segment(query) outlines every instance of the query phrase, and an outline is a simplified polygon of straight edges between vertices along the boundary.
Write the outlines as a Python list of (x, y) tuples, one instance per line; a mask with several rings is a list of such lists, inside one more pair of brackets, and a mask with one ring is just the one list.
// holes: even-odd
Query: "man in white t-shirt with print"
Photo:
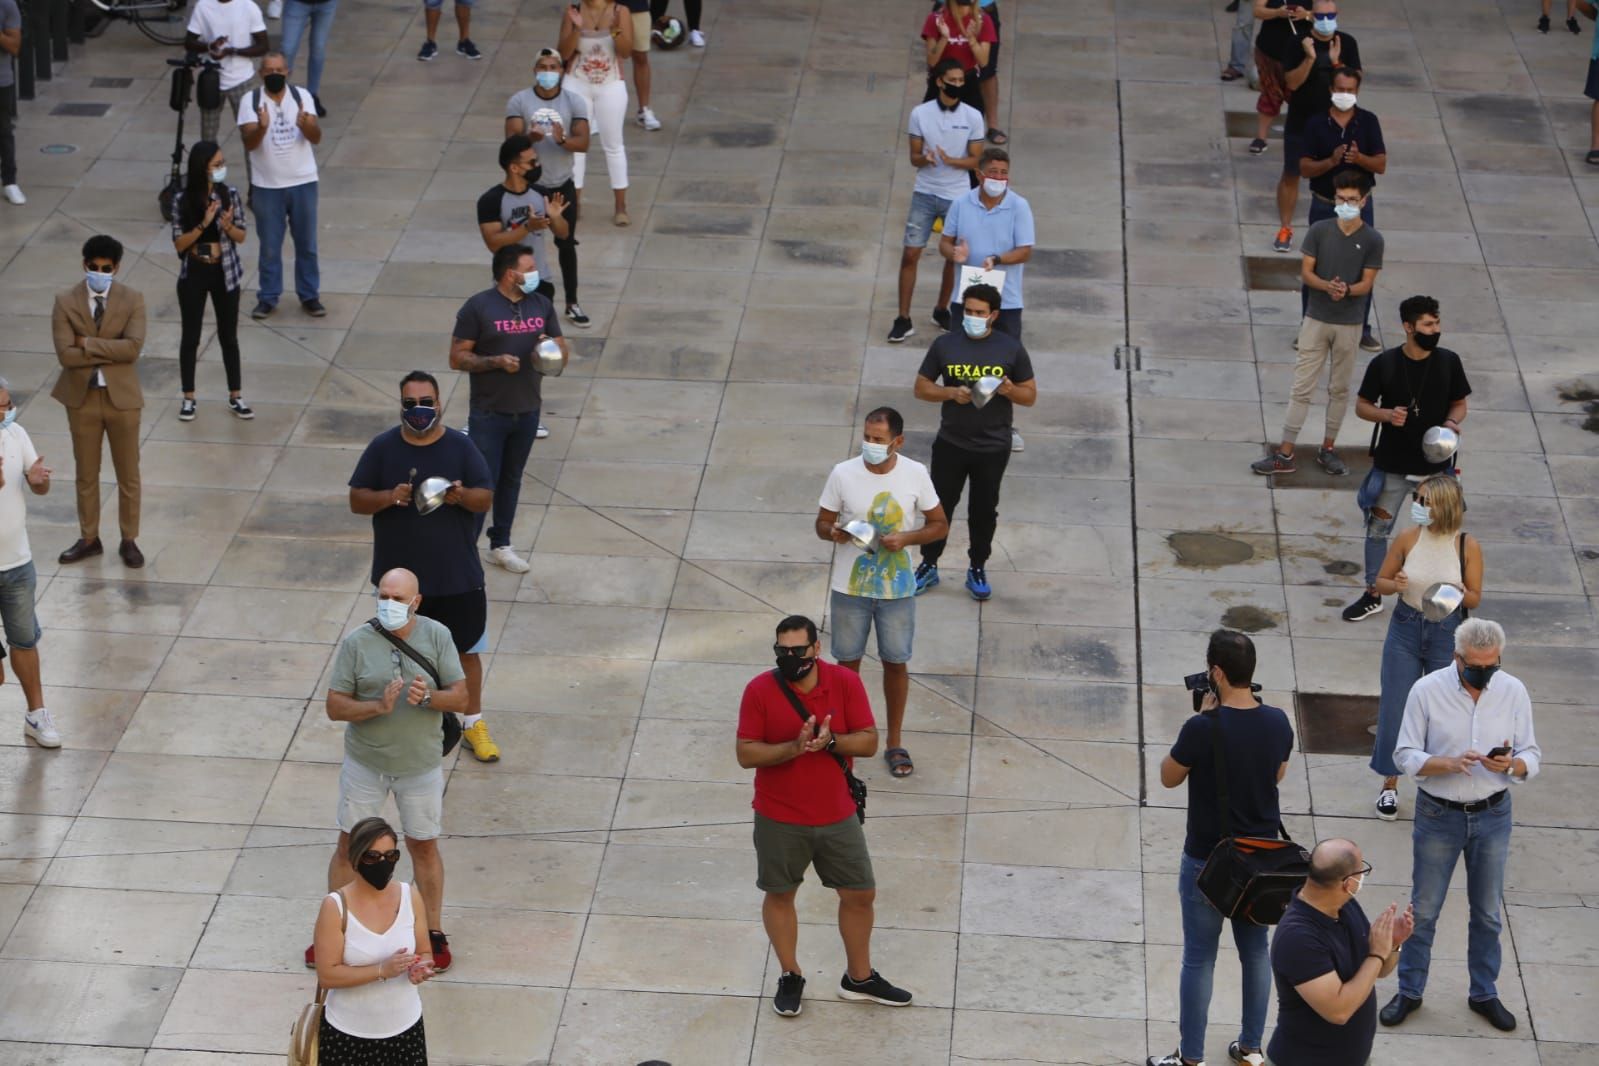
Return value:
[(37, 644), (42, 634), (35, 612), (36, 574), (25, 526), (26, 512), (24, 485), (36, 496), (49, 492), (51, 471), (45, 466), (27, 432), (16, 421), (16, 409), (6, 381), (0, 377), (0, 617), (6, 642), (10, 645), (12, 665), (25, 697), (24, 737), (45, 748), (59, 748), (62, 742), (43, 699)]
[(295, 289), (304, 311), (314, 318), (327, 314), (319, 298), (320, 281), (317, 245), (318, 170), (313, 148), (322, 138), (314, 97), (306, 90), (287, 84), (287, 60), (281, 52), (268, 52), (262, 63), (262, 88), (249, 94), (240, 104), (237, 120), (246, 150), (254, 164), (252, 200), (259, 236), (258, 301), (250, 316), (259, 321), (272, 314), (283, 292), (282, 245), (286, 230), (291, 234), (295, 251)]
[[(204, 53), (221, 64), (219, 73), (223, 102), (216, 110), (201, 109), (201, 139), (217, 143), (222, 116), (236, 113), (244, 96), (253, 85), (255, 73), (254, 58), (265, 55), (270, 47), (266, 25), (261, 10), (253, 0), (196, 0), (187, 28), (185, 47), (189, 53)], [(251, 162), (247, 157), (246, 166), (248, 181)]]
[[(875, 625), (888, 723), (888, 736), (884, 756), (894, 777), (907, 777), (915, 770), (901, 737), (908, 693), (908, 669), (915, 627), (915, 576), (908, 547), (945, 538), (949, 525), (926, 466), (899, 453), (904, 444), (902, 415), (891, 407), (879, 407), (866, 414), (861, 453), (834, 466), (822, 492), (814, 528), (820, 538), (842, 546), (835, 552), (829, 612), (833, 656), (839, 665), (858, 672), (869, 632)], [(878, 544), (871, 552), (863, 552), (844, 527), (859, 520), (873, 527)]]
[[(935, 222), (942, 223), (953, 199), (968, 193), (983, 144), (985, 121), (976, 109), (959, 101), (968, 75), (957, 60), (946, 58), (933, 67), (932, 76), (939, 95), (913, 108), (908, 121), (910, 159), (917, 171), (906, 225), (898, 285), (898, 312), (887, 341), (898, 344), (915, 334), (910, 314), (919, 260), (933, 232)], [(950, 306), (956, 274), (956, 264), (946, 259), (943, 268), (939, 294), (931, 318), (942, 331), (950, 329)]]

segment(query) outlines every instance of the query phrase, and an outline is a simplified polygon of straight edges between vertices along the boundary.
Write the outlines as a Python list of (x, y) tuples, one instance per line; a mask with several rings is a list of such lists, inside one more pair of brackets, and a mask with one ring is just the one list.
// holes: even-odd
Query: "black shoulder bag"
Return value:
[(1290, 838), (1280, 821), (1278, 827), (1280, 838), (1233, 837), (1230, 821), (1230, 800), (1218, 709), (1206, 713), (1211, 719), (1212, 744), (1222, 836), (1197, 877), (1197, 886), (1208, 902), (1225, 917), (1266, 927), (1279, 922), (1295, 892), (1308, 878), (1310, 854)]
[[(857, 817), (860, 822), (864, 823), (868, 787), (860, 780), (854, 776), (847, 761), (835, 751), (828, 751), (843, 773), (846, 785), (856, 808)], [(805, 708), (795, 693), (778, 672), (774, 670), (773, 675), (778, 686), (802, 721), (807, 723), (812, 716)]]
[[(433, 683), (435, 690), (441, 690), (445, 687), (435, 666), (425, 657), (405, 641), (383, 627), (375, 616), (367, 624), (402, 653), (423, 668)], [(460, 741), (463, 731), (459, 716), (453, 712), (442, 712), (443, 742), (441, 758), (448, 755)]]

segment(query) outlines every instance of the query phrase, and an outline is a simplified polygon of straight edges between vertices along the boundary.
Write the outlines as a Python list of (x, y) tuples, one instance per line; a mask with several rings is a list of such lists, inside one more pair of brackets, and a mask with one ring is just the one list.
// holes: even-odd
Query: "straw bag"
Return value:
[[(319, 1036), (324, 1013), (326, 990), (319, 982), (313, 1002), (303, 1007), (292, 1028), (288, 1056), (288, 1066), (317, 1066), (319, 1059)], [(338, 894), (340, 906), (340, 923), (341, 935), (347, 930), (347, 903), (341, 890)]]

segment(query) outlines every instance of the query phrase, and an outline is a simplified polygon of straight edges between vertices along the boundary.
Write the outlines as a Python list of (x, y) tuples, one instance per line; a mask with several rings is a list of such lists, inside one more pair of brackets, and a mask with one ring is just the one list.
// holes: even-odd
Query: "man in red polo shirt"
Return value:
[(755, 769), (754, 840), (758, 865), (757, 887), (764, 891), (763, 923), (782, 968), (773, 1007), (781, 1016), (799, 1015), (805, 981), (797, 961), (798, 919), (794, 899), (808, 866), (814, 866), (822, 884), (840, 895), (839, 924), (848, 963), (838, 991), (839, 998), (898, 1006), (910, 1005), (912, 994), (891, 984), (870, 967), (870, 941), (874, 917), (875, 882), (861, 820), (837, 754), (847, 766), (856, 757), (872, 758), (878, 747), (878, 734), (863, 684), (856, 673), (820, 660), (820, 640), (815, 622), (795, 614), (778, 623), (774, 648), (778, 670), (758, 675), (747, 685), (741, 702), (736, 750), (740, 767)]

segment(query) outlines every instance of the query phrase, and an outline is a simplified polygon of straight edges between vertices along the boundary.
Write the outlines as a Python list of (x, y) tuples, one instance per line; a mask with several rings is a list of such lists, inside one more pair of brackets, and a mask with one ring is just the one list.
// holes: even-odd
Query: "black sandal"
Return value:
[(889, 748), (884, 751), (884, 758), (893, 776), (897, 778), (909, 777), (914, 771), (914, 765), (907, 750), (903, 748)]
[(989, 128), (986, 133), (986, 140), (994, 145), (1001, 146), (1008, 144), (1009, 139), (1005, 132), (997, 128)]

